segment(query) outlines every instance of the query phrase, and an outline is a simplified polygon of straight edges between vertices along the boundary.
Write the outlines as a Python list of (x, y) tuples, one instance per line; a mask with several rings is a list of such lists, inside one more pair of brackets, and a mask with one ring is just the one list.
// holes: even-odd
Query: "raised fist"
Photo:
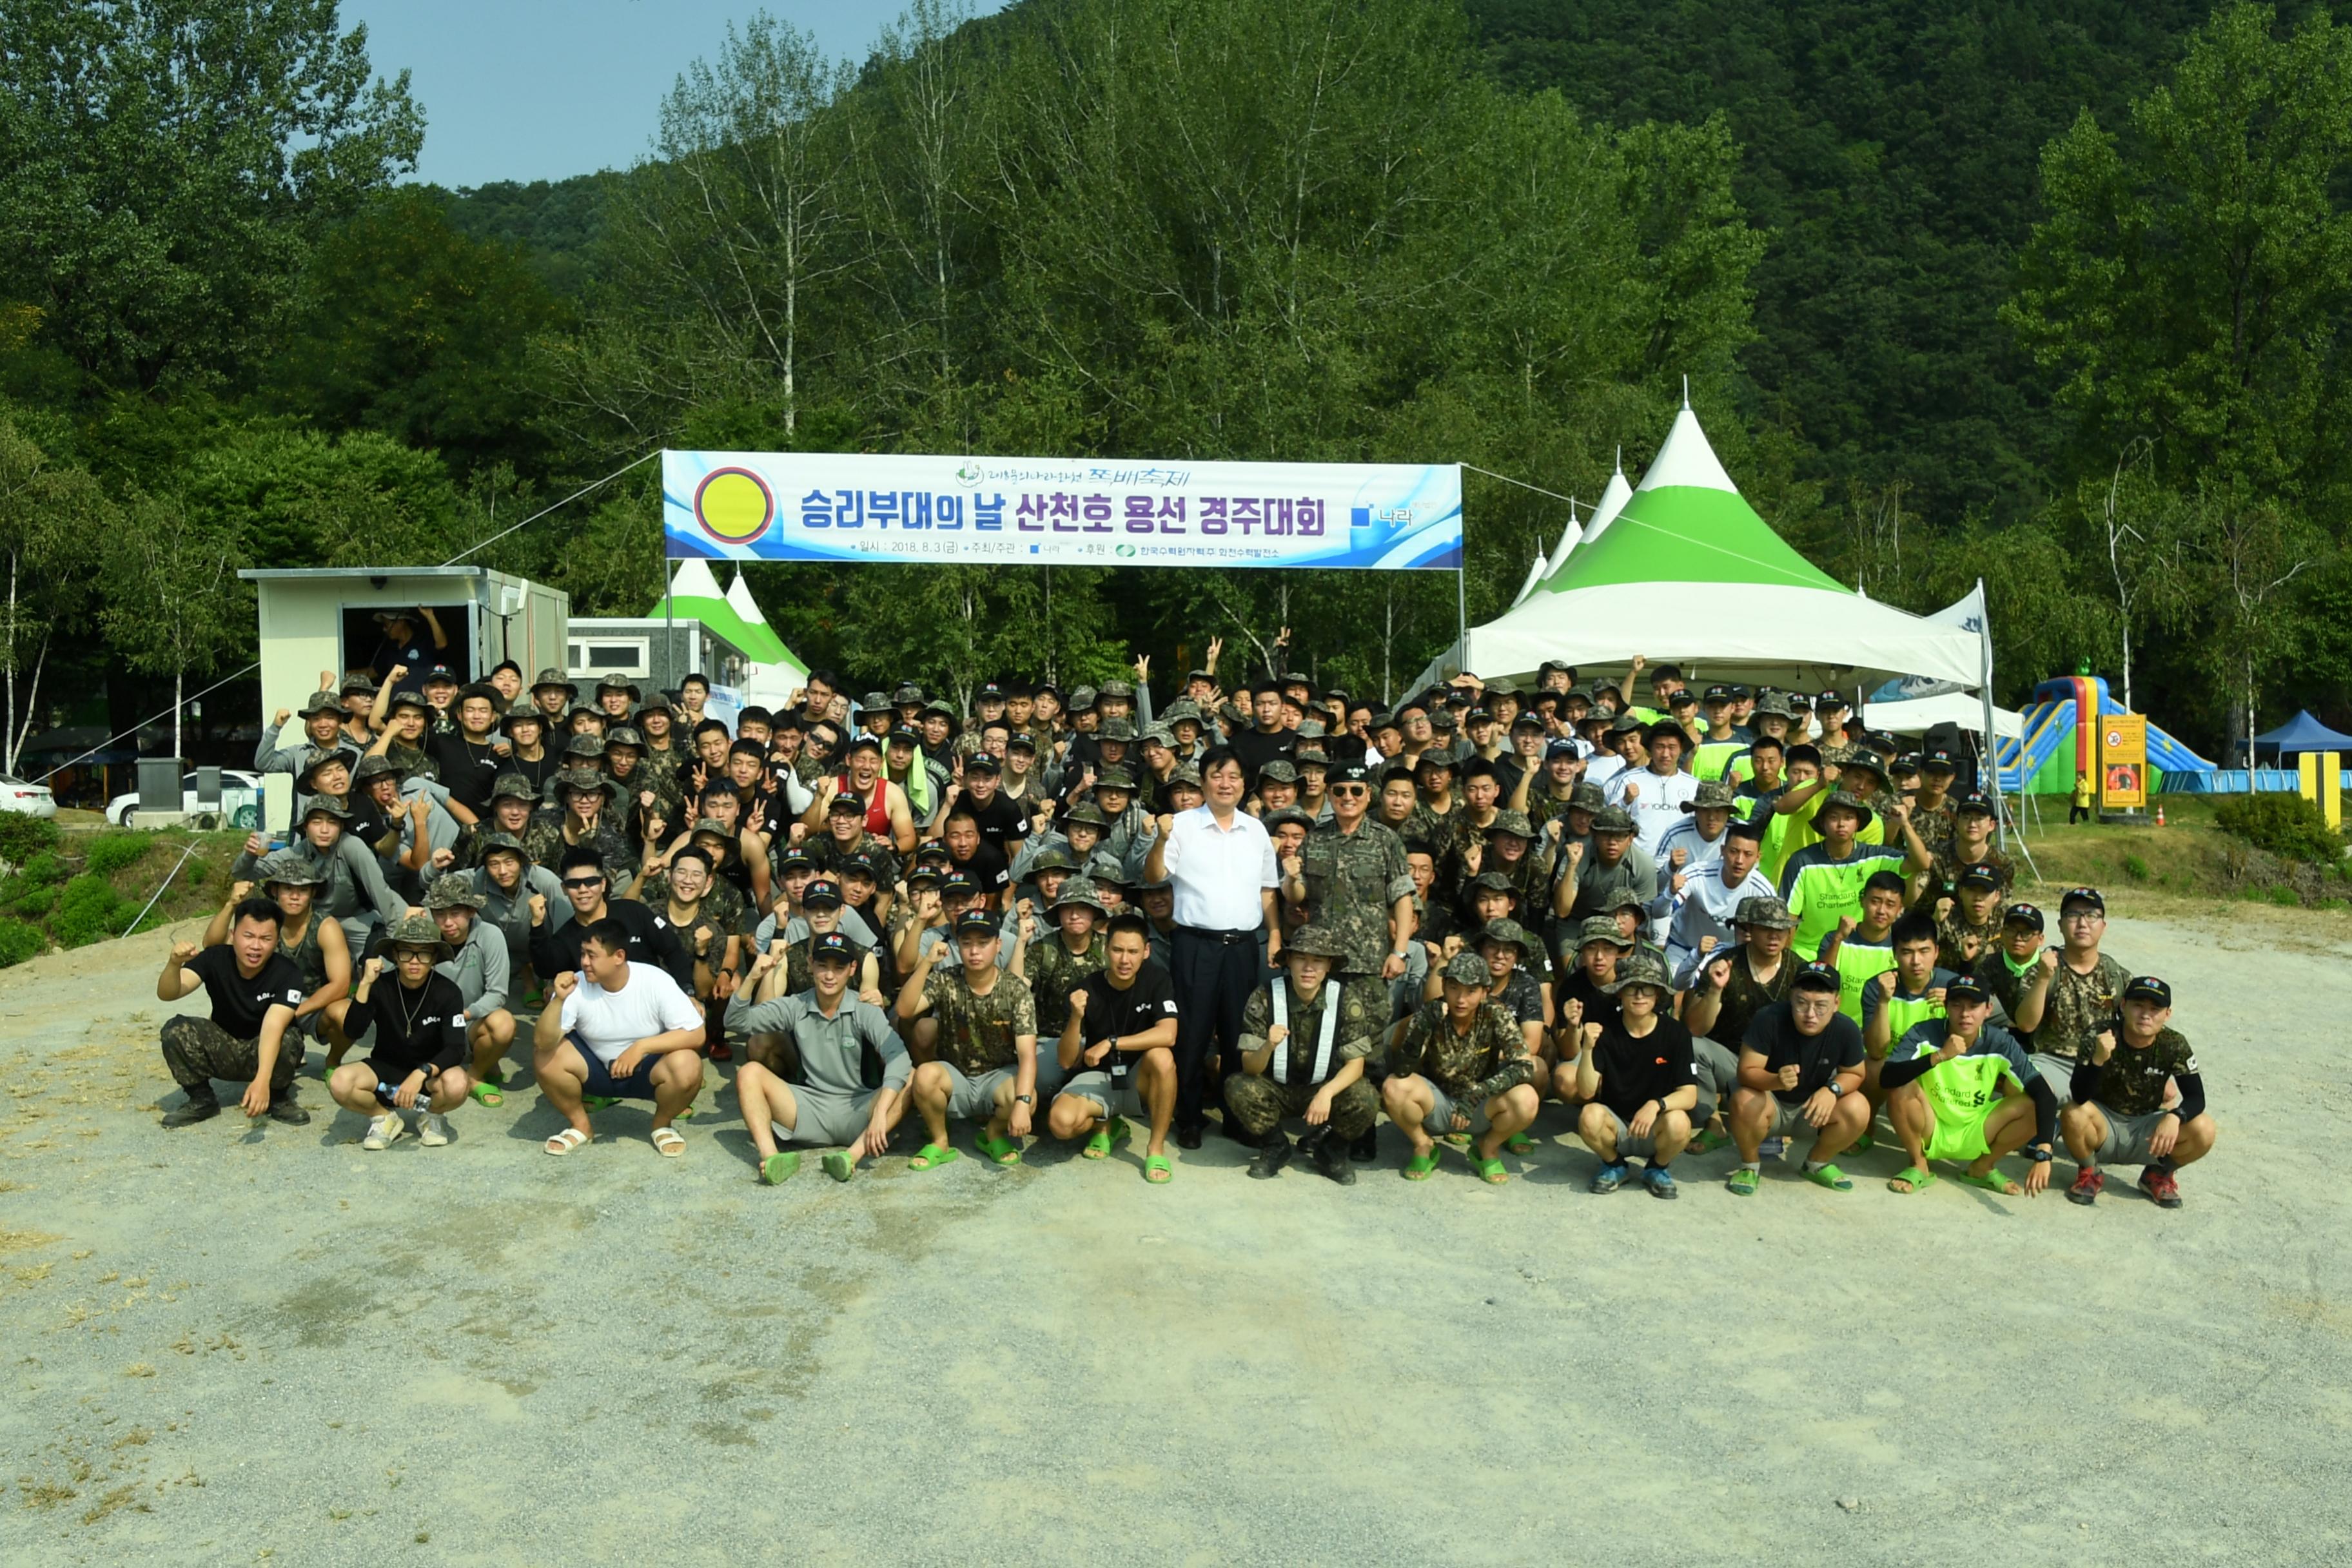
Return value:
[(1069, 1015), (1074, 1020), (1082, 1019), (1087, 1009), (1087, 993), (1083, 987), (1073, 991), (1068, 995)]
[(176, 942), (172, 951), (174, 965), (184, 965), (194, 958), (199, 950), (196, 944), (190, 942)]
[(274, 728), (282, 728), (292, 716), (291, 710), (281, 708), (276, 710), (272, 722)]
[(1898, 973), (1891, 970), (1881, 973), (1876, 977), (1875, 982), (1883, 997), (1893, 997), (1898, 983)]
[(1673, 869), (1679, 871), (1689, 863), (1689, 850), (1685, 847), (1678, 846), (1670, 852), (1670, 863)]
[(233, 904), (242, 901), (252, 893), (256, 884), (250, 879), (236, 881), (233, 883), (230, 900)]
[(577, 988), (580, 977), (577, 971), (566, 971), (556, 976), (551, 988), (551, 998), (559, 1004), (567, 999)]
[(1709, 987), (1714, 990), (1719, 991), (1727, 985), (1732, 974), (1732, 964), (1728, 957), (1711, 960), (1707, 966), (1706, 973)]
[(531, 922), (535, 926), (544, 924), (547, 910), (547, 900), (543, 894), (532, 894), (529, 900)]

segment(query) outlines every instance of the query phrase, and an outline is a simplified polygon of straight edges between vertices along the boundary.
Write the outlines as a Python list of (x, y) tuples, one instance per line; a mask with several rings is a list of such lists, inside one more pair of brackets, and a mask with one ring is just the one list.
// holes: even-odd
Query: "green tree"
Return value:
[(215, 670), (227, 655), (249, 643), (255, 626), (252, 593), (236, 574), (245, 562), (243, 533), (233, 525), (195, 514), (170, 497), (133, 496), (109, 554), (109, 595), (101, 616), (112, 644), (134, 669), (173, 679), (173, 756), (186, 757), (183, 733), (186, 677)]
[(408, 100), (405, 72), (391, 83), (370, 79), (363, 28), (339, 31), (336, 0), (122, 0), (108, 5), (0, 0), (0, 226), (11, 238), (0, 254), (0, 293), (39, 309), (44, 338), (97, 383), (150, 390), (170, 384), (240, 380), (265, 351), (309, 249), (327, 226), (415, 163), (424, 132), (421, 111)]
[(0, 557), (5, 559), (6, 584), (5, 608), (0, 608), (0, 671), (5, 671), (5, 721), (0, 731), (0, 771), (14, 773), (18, 753), (37, 712), (40, 681), (58, 630), (73, 627), (90, 597), (98, 543), (111, 521), (110, 510), (96, 479), (79, 467), (58, 463), (12, 419), (0, 413)]

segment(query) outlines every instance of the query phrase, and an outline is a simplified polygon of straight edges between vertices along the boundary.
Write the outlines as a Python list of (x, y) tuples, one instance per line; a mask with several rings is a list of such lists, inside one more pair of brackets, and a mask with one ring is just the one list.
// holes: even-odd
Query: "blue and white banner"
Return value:
[(1366, 570), (1454, 569), (1462, 564), (1463, 513), (1458, 466), (1152, 462), (1118, 460), (667, 451), (663, 455), (665, 543), (669, 558), (1132, 566), (1312, 567)]

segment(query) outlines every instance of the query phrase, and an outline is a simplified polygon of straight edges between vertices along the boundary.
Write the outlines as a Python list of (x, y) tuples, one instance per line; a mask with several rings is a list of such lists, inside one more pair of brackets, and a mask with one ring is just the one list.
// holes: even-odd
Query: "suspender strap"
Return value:
[[(1323, 1083), (1331, 1073), (1339, 1005), (1331, 983), (1327, 981), (1319, 1035), (1310, 1083)], [(1286, 1037), (1275, 1045), (1270, 1068), (1274, 1082), (1286, 1084), (1289, 1080), (1287, 977), (1277, 975), (1271, 984), (1271, 1011), (1274, 1024), (1284, 1028)]]

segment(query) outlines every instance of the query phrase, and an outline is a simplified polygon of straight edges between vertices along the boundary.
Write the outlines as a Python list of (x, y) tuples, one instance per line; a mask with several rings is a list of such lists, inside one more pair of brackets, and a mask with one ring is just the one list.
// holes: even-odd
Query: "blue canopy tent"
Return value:
[(2352, 737), (2331, 730), (2305, 710), (2280, 727), (2254, 737), (2253, 746), (2257, 762), (2267, 749), (2272, 757), (2280, 758), (2302, 753), (2332, 751), (2352, 754)]

